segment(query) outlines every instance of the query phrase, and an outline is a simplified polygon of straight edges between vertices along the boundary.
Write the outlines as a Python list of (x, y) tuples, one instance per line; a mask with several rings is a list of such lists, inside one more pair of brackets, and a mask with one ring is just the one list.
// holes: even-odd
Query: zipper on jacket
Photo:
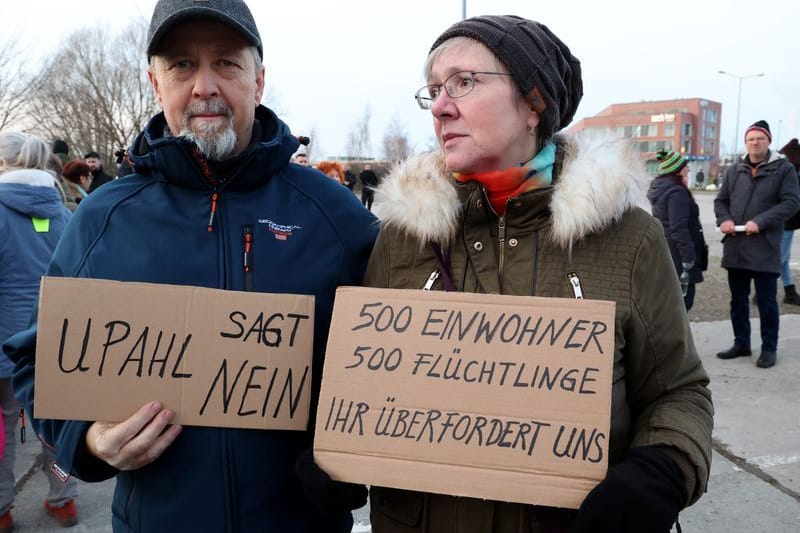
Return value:
[(218, 201), (219, 197), (219, 193), (215, 189), (212, 194), (211, 199), (211, 209), (209, 217), (207, 232), (214, 232), (214, 224)]
[(253, 260), (252, 256), (253, 240), (253, 231), (251, 226), (245, 226), (243, 232), (243, 261), (244, 279), (245, 291), (253, 291)]
[(439, 269), (435, 269), (429, 276), (422, 289), (429, 292), (440, 275)]
[(20, 407), (19, 411), (18, 416), (20, 420), (20, 441), (23, 445), (26, 441), (26, 431), (25, 416), (24, 407)]
[(532, 260), (532, 270), (531, 295), (536, 295), (536, 288), (538, 257), (538, 232), (534, 232), (532, 236), (533, 251), (531, 256)]
[(566, 274), (573, 292), (573, 294), (575, 299), (584, 299), (584, 296), (580, 280), (576, 272), (570, 272)]
[(498, 220), (498, 253), (499, 251), (498, 260), (498, 267), (499, 285), (502, 292), (504, 264), (504, 254), (506, 230), (505, 216), (501, 216)]
[(137, 483), (137, 479), (136, 470), (134, 470), (129, 472), (131, 479), (130, 478), (131, 488), (128, 494), (125, 506), (125, 524), (131, 526), (131, 518), (134, 499), (134, 495), (136, 491)]

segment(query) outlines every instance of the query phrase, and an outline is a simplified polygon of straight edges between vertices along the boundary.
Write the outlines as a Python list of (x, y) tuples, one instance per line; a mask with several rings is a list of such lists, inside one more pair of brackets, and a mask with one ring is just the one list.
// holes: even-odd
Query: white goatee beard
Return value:
[[(232, 112), (226, 104), (219, 100), (210, 100), (196, 103), (184, 112), (182, 129), (178, 135), (194, 143), (205, 157), (211, 161), (221, 161), (231, 156), (239, 139), (233, 126)], [(201, 113), (224, 113), (228, 120), (221, 128), (213, 124), (202, 121), (194, 128), (190, 127), (189, 122), (193, 115)]]

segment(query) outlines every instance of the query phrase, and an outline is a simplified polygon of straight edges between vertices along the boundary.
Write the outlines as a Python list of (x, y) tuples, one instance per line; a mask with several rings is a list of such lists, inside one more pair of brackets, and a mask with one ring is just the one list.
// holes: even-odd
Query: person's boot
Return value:
[(734, 344), (730, 349), (717, 353), (717, 357), (724, 360), (731, 359), (744, 356), (752, 356), (751, 348)]
[(762, 350), (760, 356), (757, 361), (757, 367), (762, 368), (769, 368), (775, 365), (776, 361), (776, 351), (766, 351)]
[(783, 303), (787, 304), (800, 305), (800, 295), (796, 292), (795, 285), (793, 284), (784, 287), (784, 291), (785, 295), (783, 301)]

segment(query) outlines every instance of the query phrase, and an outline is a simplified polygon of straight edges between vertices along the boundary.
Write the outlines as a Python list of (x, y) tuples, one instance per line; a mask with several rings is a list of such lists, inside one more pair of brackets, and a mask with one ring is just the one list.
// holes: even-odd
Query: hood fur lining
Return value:
[[(561, 247), (567, 249), (586, 236), (601, 231), (619, 219), (629, 209), (638, 206), (649, 210), (646, 192), (651, 181), (637, 152), (630, 143), (624, 140), (579, 136), (565, 138), (563, 166), (554, 188), (551, 202), (552, 220), (550, 238)], [(394, 168), (376, 192), (376, 200), (382, 204), (383, 224), (397, 225), (424, 244), (435, 242), (448, 245), (455, 237), (462, 208), (451, 176), (446, 170), (441, 151), (414, 157)]]

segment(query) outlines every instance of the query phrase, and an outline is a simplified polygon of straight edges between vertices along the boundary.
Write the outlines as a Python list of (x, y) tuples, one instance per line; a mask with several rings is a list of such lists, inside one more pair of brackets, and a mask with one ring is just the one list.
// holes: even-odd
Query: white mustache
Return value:
[(227, 118), (232, 118), (232, 112), (229, 106), (222, 100), (206, 100), (204, 101), (199, 101), (191, 104), (189, 108), (184, 113), (184, 117), (188, 122), (188, 119), (195, 115), (208, 113), (219, 114), (224, 114)]

